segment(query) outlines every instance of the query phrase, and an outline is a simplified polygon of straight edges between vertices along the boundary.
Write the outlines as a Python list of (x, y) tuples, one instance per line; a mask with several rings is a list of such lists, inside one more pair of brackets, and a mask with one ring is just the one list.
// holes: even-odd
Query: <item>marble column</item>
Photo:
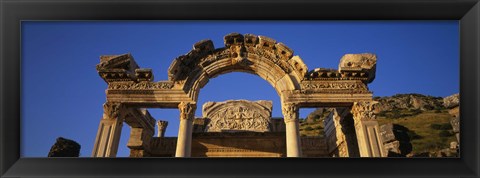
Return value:
[(157, 137), (164, 137), (165, 132), (168, 125), (168, 122), (166, 121), (158, 120), (157, 123), (158, 130)]
[(124, 107), (121, 107), (121, 104), (117, 103), (106, 103), (102, 106), (104, 107), (104, 112), (103, 117), (100, 122), (99, 127), (93, 149), (92, 153), (92, 157), (116, 157), (117, 152), (121, 134), (121, 129), (122, 131), (124, 117), (123, 114)]
[(355, 102), (352, 108), (351, 112), (353, 115), (355, 128), (358, 144), (360, 155), (362, 157), (386, 157), (387, 155), (383, 147), (383, 142), (379, 132), (379, 127), (378, 123), (375, 119), (375, 116), (372, 111), (373, 111), (374, 105), (379, 102), (374, 101), (369, 102)]
[(287, 157), (302, 157), (301, 146), (299, 128), (299, 118), (298, 107), (293, 103), (283, 103), (282, 106), (282, 112), (284, 116), (284, 120), (286, 127), (286, 135)]
[(193, 126), (194, 115), (196, 107), (196, 103), (192, 103), (182, 102), (178, 105), (178, 107), (180, 111), (180, 121), (178, 135), (176, 151), (176, 153), (175, 157), (190, 157), (191, 155), (192, 130)]

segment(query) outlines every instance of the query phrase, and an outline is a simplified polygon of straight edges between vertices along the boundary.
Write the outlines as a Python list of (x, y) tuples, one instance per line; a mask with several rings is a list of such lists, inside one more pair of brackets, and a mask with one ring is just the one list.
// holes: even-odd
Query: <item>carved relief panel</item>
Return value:
[(209, 121), (205, 129), (206, 132), (231, 132), (246, 131), (265, 132), (270, 131), (271, 115), (271, 111), (272, 105), (271, 101), (260, 101), (252, 102), (244, 100), (232, 100), (224, 102), (208, 102), (204, 104), (203, 109), (203, 117)]

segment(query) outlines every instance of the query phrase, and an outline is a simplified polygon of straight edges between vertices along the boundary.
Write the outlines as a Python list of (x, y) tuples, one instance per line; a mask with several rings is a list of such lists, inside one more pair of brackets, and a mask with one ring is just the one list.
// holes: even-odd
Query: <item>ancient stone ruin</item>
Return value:
[[(194, 119), (193, 126), (191, 156), (196, 157), (284, 157), (286, 144), (285, 139), (285, 125), (281, 118), (271, 118), (272, 102), (263, 100), (258, 101), (236, 100), (231, 100), (223, 102), (208, 102), (203, 105), (203, 117)], [(328, 157), (325, 141), (323, 137), (300, 137), (302, 149), (303, 157)], [(175, 156), (176, 143), (177, 137), (159, 137), (152, 140), (149, 152), (151, 156)]]
[[(347, 54), (341, 58), (338, 69), (317, 68), (310, 71), (299, 56), (295, 56), (292, 49), (268, 37), (245, 34), (232, 33), (224, 37), (224, 46), (216, 49), (211, 40), (203, 40), (195, 44), (191, 51), (174, 59), (168, 71), (168, 81), (154, 81), (153, 70), (139, 67), (131, 54), (101, 56), (97, 69), (98, 73), (108, 85), (104, 107), (104, 113), (100, 123), (92, 155), (94, 157), (116, 157), (123, 122), (132, 128), (127, 146), (131, 149), (130, 157), (167, 156), (184, 157), (197, 156), (201, 157), (218, 156), (263, 156), (286, 157), (319, 156), (380, 157), (386, 156), (385, 150), (380, 146), (383, 142), (379, 134), (379, 126), (372, 111), (376, 103), (372, 101), (372, 93), (366, 85), (374, 80), (376, 68), (376, 56), (372, 54)], [(275, 89), (282, 102), (283, 123), (277, 119), (271, 118), (272, 103), (268, 101), (244, 101), (208, 102), (203, 105), (203, 117), (195, 119), (194, 113), (197, 108), (198, 94), (210, 79), (231, 72), (245, 72), (255, 74), (270, 83)], [(326, 125), (329, 125), (326, 140), (318, 138), (301, 137), (299, 133), (299, 108), (317, 108), (324, 107), (336, 108)], [(146, 108), (178, 108), (180, 112), (178, 137), (164, 137), (162, 133), (154, 137), (155, 119), (151, 116)], [(165, 123), (156, 123), (160, 126)]]
[(48, 154), (48, 157), (79, 157), (80, 153), (81, 145), (76, 142), (72, 140), (61, 137), (59, 137), (55, 140), (57, 141), (52, 146)]
[(396, 124), (389, 123), (380, 126), (380, 131), (382, 138), (385, 151), (386, 150), (388, 158), (389, 157), (405, 157), (413, 150), (411, 142), (410, 144), (410, 139), (407, 132), (410, 131), (406, 127)]

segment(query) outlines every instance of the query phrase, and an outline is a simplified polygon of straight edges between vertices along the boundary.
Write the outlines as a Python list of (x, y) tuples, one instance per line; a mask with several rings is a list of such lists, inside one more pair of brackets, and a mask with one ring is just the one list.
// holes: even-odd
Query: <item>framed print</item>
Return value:
[(90, 1), (2, 1), (1, 120), (1, 177), (76, 177), (120, 176), (141, 177), (146, 176), (169, 177), (257, 177), (261, 176), (290, 177), (478, 177), (478, 113), (479, 25), (480, 7), (477, 1), (335, 1), (264, 1), (260, 2), (214, 1)]

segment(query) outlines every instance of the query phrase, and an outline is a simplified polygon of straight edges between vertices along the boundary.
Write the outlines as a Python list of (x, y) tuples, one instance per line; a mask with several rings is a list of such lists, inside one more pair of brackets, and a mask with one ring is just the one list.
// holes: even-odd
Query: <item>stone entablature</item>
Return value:
[[(225, 47), (215, 48), (211, 40), (203, 40), (195, 44), (190, 52), (175, 59), (170, 66), (168, 72), (168, 80), (154, 82), (154, 77), (151, 69), (139, 67), (131, 54), (101, 56), (101, 62), (97, 66), (98, 73), (109, 85), (107, 91), (107, 101), (138, 104), (148, 107), (174, 107), (181, 102), (196, 102), (199, 90), (208, 83), (209, 79), (225, 73), (238, 71), (256, 74), (270, 83), (276, 89), (283, 101), (296, 103), (300, 106), (307, 106), (313, 104), (309, 102), (337, 104), (371, 100), (372, 95), (368, 88), (367, 84), (374, 79), (376, 67), (376, 55), (367, 53), (359, 54), (347, 54), (341, 59), (338, 70), (332, 69), (317, 68), (309, 72), (307, 67), (299, 56), (294, 56), (293, 51), (285, 45), (267, 37), (248, 34), (244, 35), (234, 33), (224, 36)], [(325, 93), (332, 97), (324, 97)], [(307, 101), (303, 98), (312, 98)]]
[(370, 83), (374, 80), (376, 71), (376, 61), (377, 59), (375, 54), (365, 53), (360, 54), (346, 54), (342, 57), (340, 61), (338, 70), (325, 68), (317, 68), (309, 72), (306, 77), (307, 80), (357, 80), (361, 81), (365, 83)]

